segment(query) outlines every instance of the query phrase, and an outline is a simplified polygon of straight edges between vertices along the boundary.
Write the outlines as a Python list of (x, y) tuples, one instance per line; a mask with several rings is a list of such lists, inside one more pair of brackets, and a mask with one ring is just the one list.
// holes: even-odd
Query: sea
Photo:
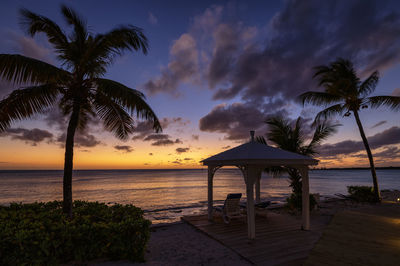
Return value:
[[(103, 202), (107, 204), (132, 204), (143, 209), (146, 217), (154, 224), (175, 222), (185, 215), (197, 214), (206, 212), (207, 204), (207, 169), (189, 169), (185, 170), (75, 170), (73, 176), (73, 199)], [(8, 205), (12, 202), (18, 202), (26, 203), (62, 200), (62, 180), (63, 172), (56, 170), (0, 170), (0, 205)], [(372, 185), (371, 172), (367, 169), (355, 170), (310, 170), (310, 193), (318, 193), (323, 197), (347, 193), (347, 186), (354, 185)], [(222, 204), (228, 193), (242, 193), (245, 199), (245, 184), (241, 172), (236, 169), (219, 169), (214, 176), (214, 194), (215, 204)], [(261, 181), (261, 199), (271, 201), (276, 204), (283, 203), (291, 191), (287, 176), (273, 177), (263, 173)], [(400, 169), (382, 169), (376, 171), (381, 189), (400, 189)]]

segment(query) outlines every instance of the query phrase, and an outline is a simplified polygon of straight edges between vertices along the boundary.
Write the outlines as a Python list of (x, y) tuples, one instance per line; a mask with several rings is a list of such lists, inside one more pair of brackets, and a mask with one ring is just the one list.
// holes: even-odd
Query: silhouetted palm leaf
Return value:
[(369, 106), (373, 108), (377, 108), (383, 106), (387, 106), (394, 110), (400, 110), (400, 97), (390, 96), (378, 96), (368, 97), (375, 89), (379, 80), (379, 74), (376, 70), (366, 79), (362, 82), (358, 77), (355, 69), (352, 63), (348, 60), (340, 58), (326, 66), (320, 66), (316, 67), (314, 76), (318, 81), (319, 85), (324, 88), (324, 92), (317, 93), (315, 92), (306, 92), (299, 96), (303, 104), (309, 103), (325, 107), (326, 105), (336, 103), (338, 104), (329, 107), (318, 113), (314, 121), (318, 122), (321, 118), (325, 119), (338, 114), (348, 116), (353, 113), (360, 131), (361, 136), (369, 159), (374, 186), (377, 200), (380, 200), (379, 190), (373, 158), (363, 127), (358, 114), (360, 110)]
[(379, 80), (379, 73), (376, 71), (375, 71), (366, 79), (360, 84), (358, 91), (358, 95), (362, 97), (365, 96), (367, 96), (374, 92)]
[(60, 88), (53, 85), (47, 85), (34, 86), (22, 89), (15, 90), (6, 98), (0, 101), (0, 132), (5, 131), (13, 122), (31, 117), (32, 116), (37, 113), (42, 113), (50, 107), (53, 106), (60, 92)]
[(382, 106), (387, 106), (392, 109), (395, 110), (399, 110), (400, 108), (400, 97), (390, 96), (373, 96), (366, 99), (368, 105), (369, 103), (372, 108), (378, 108)]
[(105, 34), (92, 35), (88, 30), (86, 22), (72, 9), (62, 5), (61, 11), (64, 18), (73, 31), (69, 35), (65, 34), (57, 24), (49, 19), (25, 9), (21, 10), (21, 23), (31, 36), (41, 33), (45, 33), (50, 43), (54, 46), (57, 57), (61, 62), (62, 68), (31, 58), (19, 55), (0, 54), (0, 78), (16, 84), (38, 85), (15, 91), (0, 102), (0, 132), (4, 131), (15, 121), (31, 117), (34, 113), (40, 113), (57, 103), (65, 116), (70, 116), (66, 136), (64, 174), (64, 211), (72, 216), (72, 193), (71, 188), (72, 176), (74, 137), (77, 128), (83, 130), (91, 117), (97, 115), (103, 122), (105, 129), (114, 133), (117, 138), (126, 139), (133, 132), (134, 126), (133, 116), (153, 123), (154, 130), (159, 133), (162, 129), (159, 120), (150, 106), (146, 103), (144, 95), (140, 92), (114, 81), (102, 78), (115, 57), (126, 51), (142, 51), (147, 54), (148, 46), (147, 39), (141, 29), (130, 25), (118, 27)]
[(26, 84), (61, 83), (66, 83), (70, 76), (68, 72), (45, 62), (35, 59), (20, 55), (10, 54), (0, 54), (0, 78), (11, 82), (17, 84)]

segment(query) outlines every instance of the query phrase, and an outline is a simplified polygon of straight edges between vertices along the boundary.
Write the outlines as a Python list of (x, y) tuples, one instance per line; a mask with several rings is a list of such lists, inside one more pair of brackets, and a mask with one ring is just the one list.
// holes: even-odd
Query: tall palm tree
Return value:
[(327, 118), (334, 115), (343, 114), (347, 117), (353, 114), (360, 132), (368, 157), (373, 181), (375, 198), (377, 202), (381, 200), (377, 177), (375, 169), (373, 157), (359, 115), (360, 110), (368, 107), (375, 108), (383, 106), (387, 106), (392, 109), (400, 109), (400, 97), (390, 96), (377, 96), (367, 97), (376, 90), (375, 89), (379, 80), (379, 75), (378, 71), (373, 72), (370, 76), (363, 81), (358, 76), (351, 61), (340, 58), (326, 66), (319, 66), (315, 67), (315, 72), (314, 76), (318, 81), (320, 86), (324, 87), (324, 92), (309, 91), (299, 96), (303, 104), (309, 103), (315, 105), (323, 106), (327, 108), (318, 113), (315, 119), (316, 122), (321, 118)]
[(124, 51), (141, 51), (146, 55), (148, 47), (147, 39), (141, 29), (130, 25), (117, 27), (107, 33), (94, 35), (88, 31), (86, 22), (73, 10), (65, 6), (60, 6), (63, 17), (73, 31), (68, 35), (54, 22), (48, 18), (34, 13), (25, 9), (21, 10), (21, 22), (31, 36), (40, 33), (45, 33), (61, 64), (61, 68), (39, 60), (16, 54), (0, 54), (0, 78), (16, 84), (25, 85), (30, 85), (13, 91), (9, 96), (0, 101), (0, 132), (4, 131), (15, 121), (29, 118), (38, 113), (42, 113), (57, 104), (64, 115), (69, 117), (65, 147), (65, 156), (63, 186), (63, 212), (72, 217), (72, 179), (74, 138), (76, 130), (84, 130), (87, 122), (90, 117), (98, 116), (103, 122), (105, 129), (113, 133), (118, 138), (124, 140), (133, 132), (134, 124), (133, 116), (153, 122), (153, 129), (158, 132), (162, 130), (158, 118), (145, 100), (145, 96), (140, 92), (115, 81), (103, 78), (108, 66), (112, 64), (116, 56), (122, 55)]
[[(290, 120), (280, 117), (273, 117), (264, 121), (268, 126), (269, 130), (266, 135), (267, 139), (280, 149), (308, 156), (313, 156), (318, 153), (317, 149), (320, 143), (336, 132), (336, 128), (340, 125), (333, 125), (325, 121), (321, 123), (316, 124), (312, 137), (308, 144), (304, 143), (310, 138), (306, 133), (304, 128), (305, 126), (301, 117), (298, 117), (293, 126)], [(298, 169), (290, 167), (277, 167), (279, 168), (268, 169), (274, 173), (280, 173), (283, 171), (289, 173), (290, 185), (292, 187), (293, 197), (300, 198), (301, 203), (302, 188), (301, 175)], [(268, 144), (264, 137), (260, 136), (257, 137), (257, 141), (264, 144)]]

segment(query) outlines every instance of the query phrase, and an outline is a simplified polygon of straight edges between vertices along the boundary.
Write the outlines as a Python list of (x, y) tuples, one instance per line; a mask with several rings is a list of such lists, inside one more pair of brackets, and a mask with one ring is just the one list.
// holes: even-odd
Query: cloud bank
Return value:
[[(355, 62), (361, 76), (365, 77), (375, 70), (383, 71), (400, 62), (400, 14), (391, 7), (389, 2), (385, 3), (370, 0), (360, 1), (333, 1), (327, 2), (315, 0), (305, 1), (291, 0), (285, 2), (284, 8), (262, 27), (247, 25), (238, 19), (228, 19), (226, 8), (221, 6), (215, 6), (208, 9), (202, 14), (194, 18), (191, 27), (175, 41), (170, 50), (171, 59), (160, 75), (148, 81), (143, 87), (152, 94), (163, 93), (178, 96), (182, 93), (179, 86), (186, 83), (213, 91), (213, 99), (217, 101), (227, 101), (240, 99), (240, 103), (218, 104), (200, 120), (199, 126), (202, 131), (223, 133), (226, 139), (235, 140), (245, 139), (249, 129), (257, 129), (265, 118), (278, 112), (284, 112), (291, 116), (291, 107), (299, 94), (310, 89), (316, 89), (316, 85), (312, 79), (312, 67), (319, 65), (326, 64), (339, 57), (349, 58)], [(243, 120), (250, 113), (254, 114), (253, 122)]]

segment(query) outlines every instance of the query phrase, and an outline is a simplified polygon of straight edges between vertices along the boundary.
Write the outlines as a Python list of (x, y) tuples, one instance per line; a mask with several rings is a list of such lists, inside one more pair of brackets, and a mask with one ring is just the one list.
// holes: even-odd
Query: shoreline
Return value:
[[(196, 228), (183, 221), (159, 224), (152, 225), (150, 241), (146, 253), (146, 262), (138, 264), (125, 261), (107, 261), (92, 263), (88, 265), (108, 266), (113, 265), (203, 265), (253, 265), (246, 259), (244, 259), (242, 255), (230, 247), (208, 236)], [(357, 211), (375, 213), (375, 210), (380, 210), (386, 205), (387, 199), (395, 197), (400, 190), (394, 190), (392, 191), (384, 191), (383, 194), (385, 201), (381, 204), (358, 203), (352, 202), (348, 199), (342, 199), (338, 197), (322, 201), (319, 208), (311, 212), (312, 219), (318, 219), (324, 217), (329, 219), (329, 226), (336, 214), (350, 211), (357, 212)], [(282, 207), (282, 208), (270, 210), (279, 214), (293, 216), (297, 219), (301, 218), (301, 213), (291, 212)]]
[[(140, 168), (134, 169), (128, 168), (126, 169), (75, 169), (72, 171), (129, 171), (188, 171), (192, 170), (207, 171), (207, 168), (151, 168)], [(309, 171), (318, 170), (370, 170), (370, 167), (345, 167), (341, 168), (337, 167), (333, 167), (331, 168), (310, 168)], [(19, 172), (30, 171), (65, 171), (62, 169), (0, 169), (0, 172), (16, 172), (21, 171)], [(386, 166), (384, 167), (375, 167), (376, 170), (400, 170), (400, 166)], [(237, 168), (224, 167), (223, 170), (237, 170)]]

